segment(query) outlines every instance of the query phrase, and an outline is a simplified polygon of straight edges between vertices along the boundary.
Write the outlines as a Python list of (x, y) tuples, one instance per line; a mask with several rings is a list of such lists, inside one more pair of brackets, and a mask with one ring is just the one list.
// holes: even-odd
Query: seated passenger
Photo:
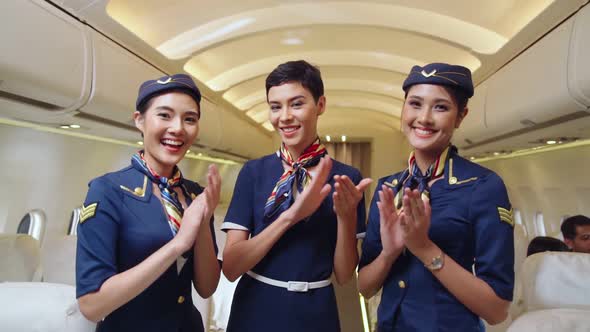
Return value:
[(550, 251), (569, 251), (568, 247), (565, 243), (558, 239), (550, 237), (542, 236), (538, 236), (531, 240), (528, 246), (527, 251), (527, 257), (533, 254), (541, 252)]
[(590, 218), (582, 215), (575, 215), (564, 220), (561, 226), (561, 230), (564, 238), (564, 241), (573, 252), (590, 253)]
[(408, 158), (408, 168), (379, 180), (370, 209), (366, 237), (363, 243), (358, 285), (361, 293), (368, 298), (383, 288), (380, 306), (378, 310), (378, 332), (484, 331), (479, 316), (492, 325), (505, 321), (513, 294), (514, 272), (513, 216), (505, 185), (500, 177), (492, 171), (461, 157), (451, 142), (452, 135), (468, 113), (467, 102), (474, 92), (470, 70), (464, 67), (434, 62), (423, 67), (414, 66), (402, 86), (406, 94), (402, 110), (401, 129), (414, 150)]
[(183, 73), (146, 82), (140, 86), (134, 117), (136, 126), (142, 132), (144, 149), (132, 156), (130, 165), (121, 170), (104, 175), (91, 181), (79, 222), (76, 265), (76, 294), (81, 312), (89, 319), (99, 323), (97, 331), (203, 331), (202, 317), (192, 303), (191, 288), (193, 284), (200, 297), (210, 297), (216, 289), (220, 274), (220, 266), (217, 260), (212, 216), (220, 197), (220, 176), (214, 165), (209, 167), (206, 189), (183, 177), (177, 165), (183, 158), (199, 133), (200, 106), (201, 94), (190, 77)]

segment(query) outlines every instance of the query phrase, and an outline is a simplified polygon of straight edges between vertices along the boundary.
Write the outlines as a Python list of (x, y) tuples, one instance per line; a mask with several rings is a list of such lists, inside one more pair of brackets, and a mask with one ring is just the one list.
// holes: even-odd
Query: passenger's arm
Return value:
[[(207, 179), (207, 188), (200, 194), (205, 196), (204, 215), (202, 225), (199, 229), (193, 249), (193, 280), (194, 286), (197, 292), (201, 297), (206, 298), (210, 297), (215, 291), (219, 282), (220, 272), (220, 266), (216, 256), (214, 235), (212, 227), (207, 227), (209, 222), (212, 222), (212, 218), (214, 211), (218, 204), (220, 199), (221, 179), (218, 170), (214, 165), (210, 165), (208, 170)], [(198, 206), (192, 207), (192, 203), (190, 208), (201, 208)]]
[[(445, 288), (470, 310), (493, 325), (500, 323), (506, 319), (510, 302), (496, 293), (500, 288), (495, 289), (480, 276), (476, 276), (458, 264), (450, 257), (445, 255), (442, 269), (433, 271), (433, 275), (443, 284)], [(430, 264), (433, 258), (441, 254), (441, 249), (431, 241), (428, 235), (431, 212), (429, 202), (423, 202), (418, 191), (406, 189), (403, 200), (404, 210), (400, 216), (405, 240), (409, 250), (426, 265)], [(497, 265), (506, 265), (500, 260), (507, 260), (509, 265), (514, 262), (508, 257), (498, 257)], [(494, 193), (489, 193), (484, 199), (490, 200)], [(487, 243), (486, 246), (494, 246), (503, 244), (495, 243)], [(512, 298), (511, 289), (509, 294), (503, 294), (504, 297)], [(475, 224), (488, 221), (475, 220)], [(498, 225), (502, 222), (496, 217)], [(512, 241), (509, 250), (512, 251)], [(502, 242), (503, 238), (496, 241)], [(497, 209), (494, 214), (497, 216)]]
[(335, 183), (335, 191), (333, 195), (334, 210), (337, 216), (337, 238), (334, 259), (334, 273), (336, 281), (341, 285), (347, 283), (352, 277), (355, 269), (358, 263), (358, 256), (356, 235), (357, 231), (357, 214), (358, 206), (362, 200), (364, 191), (372, 181), (370, 178), (361, 180), (358, 185), (355, 185), (348, 176), (343, 176), (337, 175), (334, 177)]
[(254, 267), (269, 252), (272, 247), (286, 231), (298, 222), (304, 219), (317, 210), (321, 203), (330, 192), (332, 187), (328, 184), (325, 184), (331, 168), (332, 163), (328, 156), (322, 158), (318, 166), (318, 174), (312, 179), (310, 183), (296, 198), (292, 206), (285, 211), (273, 222), (261, 232), (248, 240), (249, 232), (240, 230), (229, 230), (227, 236), (226, 243), (223, 255), (223, 271), (228, 280), (233, 281)]
[[(371, 262), (360, 269), (358, 279), (358, 284), (359, 292), (366, 298), (370, 298), (376, 294), (382, 286), (394, 263), (402, 252), (404, 245), (398, 215), (394, 205), (394, 196), (393, 192), (389, 187), (382, 185), (380, 191), (376, 192), (369, 216), (369, 227), (365, 241), (369, 241), (369, 243), (364, 243), (364, 250), (370, 250), (374, 245), (370, 242), (380, 240), (382, 248), (377, 255)], [(374, 229), (377, 223), (378, 234)], [(380, 239), (372, 239), (378, 235)], [(369, 253), (363, 252), (364, 256)]]

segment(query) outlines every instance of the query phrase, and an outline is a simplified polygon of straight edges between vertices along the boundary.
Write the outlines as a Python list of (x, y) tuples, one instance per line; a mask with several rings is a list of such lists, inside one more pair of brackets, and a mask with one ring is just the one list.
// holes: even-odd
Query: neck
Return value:
[(425, 174), (431, 164), (435, 162), (435, 161), (442, 152), (443, 151), (439, 151), (435, 153), (432, 153), (424, 151), (419, 150), (415, 150), (414, 153), (415, 159), (419, 169), (421, 170), (422, 174)]
[(149, 154), (145, 153), (144, 154), (144, 158), (148, 166), (155, 172), (159, 175), (159, 176), (168, 178), (172, 177), (172, 173), (174, 168), (174, 166), (170, 166), (164, 165), (154, 160)]
[(317, 136), (317, 135), (311, 139), (307, 141), (305, 141), (300, 144), (296, 146), (286, 146), (293, 160), (296, 160), (302, 155), (306, 148), (310, 146), (316, 140)]

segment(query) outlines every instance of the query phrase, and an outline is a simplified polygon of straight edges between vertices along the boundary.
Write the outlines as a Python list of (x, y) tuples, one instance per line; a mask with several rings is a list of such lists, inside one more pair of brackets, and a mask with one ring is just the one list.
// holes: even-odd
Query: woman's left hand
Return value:
[(221, 180), (220, 175), (215, 165), (211, 164), (208, 168), (207, 181), (207, 186), (203, 193), (205, 196), (205, 210), (204, 212), (206, 220), (209, 220), (212, 216), (220, 200)]
[(421, 250), (432, 244), (428, 234), (431, 218), (431, 208), (428, 199), (424, 200), (421, 197), (421, 193), (417, 190), (410, 190), (409, 188), (405, 188), (403, 199), (403, 210), (400, 216), (400, 222), (405, 244), (408, 249), (415, 255)]
[(333, 194), (334, 210), (337, 216), (344, 218), (348, 216), (356, 215), (357, 208), (358, 204), (362, 198), (365, 190), (373, 180), (369, 178), (366, 178), (360, 181), (356, 187), (349, 177), (345, 175), (334, 175), (335, 185), (335, 191)]

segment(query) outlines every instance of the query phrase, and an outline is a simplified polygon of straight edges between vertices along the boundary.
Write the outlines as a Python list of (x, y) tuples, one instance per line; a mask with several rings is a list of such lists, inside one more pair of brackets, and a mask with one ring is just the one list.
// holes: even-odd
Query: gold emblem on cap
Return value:
[(437, 70), (435, 69), (433, 69), (430, 73), (426, 73), (423, 69), (421, 72), (422, 75), (427, 78), (433, 76), (435, 73), (436, 75)]
[(161, 80), (157, 80), (157, 83), (160, 84), (164, 85), (170, 83), (172, 79), (173, 78), (169, 77), (167, 79), (163, 81)]

